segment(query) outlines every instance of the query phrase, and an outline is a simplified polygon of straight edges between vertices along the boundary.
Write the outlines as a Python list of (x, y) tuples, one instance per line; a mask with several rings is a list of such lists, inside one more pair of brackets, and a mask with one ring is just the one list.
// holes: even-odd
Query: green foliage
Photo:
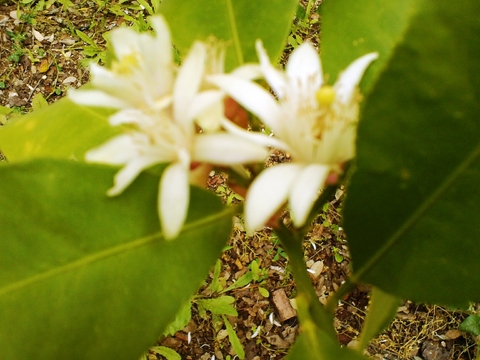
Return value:
[(366, 94), (378, 76), (381, 70), (386, 67), (395, 48), (403, 39), (404, 33), (412, 20), (412, 16), (415, 12), (415, 5), (424, 2), (411, 0), (399, 1), (387, 0), (330, 0), (325, 2), (318, 8), (322, 18), (321, 48), (322, 54), (322, 64), (325, 73), (329, 75), (329, 82), (333, 82), (339, 73), (347, 67), (356, 58), (373, 51), (379, 52), (380, 56), (369, 68), (369, 70), (362, 80), (362, 93)]
[(253, 274), (251, 271), (247, 272), (243, 275), (235, 282), (226, 288), (221, 291), (220, 292), (220, 293), (224, 293), (235, 289), (243, 287), (247, 285), (253, 281)]
[(167, 326), (166, 330), (162, 334), (166, 336), (170, 335), (173, 335), (178, 331), (182, 330), (189, 322), (191, 319), (191, 302), (190, 300), (184, 304), (178, 312), (175, 317), (175, 320)]
[(120, 198), (108, 198), (105, 194), (115, 170), (103, 167), (62, 160), (48, 160), (1, 166), (0, 215), (2, 222), (2, 251), (0, 255), (0, 345), (3, 359), (16, 359), (21, 356), (43, 359), (56, 359), (66, 357), (77, 359), (96, 359), (105, 358), (132, 359), (148, 347), (173, 319), (174, 315), (192, 295), (221, 251), (230, 233), (231, 211), (225, 211), (215, 195), (192, 188), (192, 204), (185, 227), (178, 239), (166, 242), (162, 239), (155, 205), (158, 177), (144, 173)]
[(236, 299), (230, 296), (223, 295), (219, 297), (207, 299), (207, 298), (194, 299), (194, 301), (197, 305), (199, 316), (205, 319), (207, 318), (207, 311), (211, 313), (212, 317), (212, 321), (217, 329), (218, 331), (218, 323), (223, 323), (225, 325), (230, 342), (235, 352), (240, 357), (238, 358), (243, 359), (245, 355), (244, 350), (236, 333), (226, 316), (226, 315), (233, 316), (238, 316), (238, 312), (232, 305)]
[(244, 199), (242, 196), (236, 193), (231, 189), (225, 186), (221, 185), (219, 185), (215, 190), (218, 195), (221, 196), (228, 205), (234, 205), (239, 203), (243, 201)]
[(475, 314), (476, 315), (471, 315), (466, 318), (461, 324), (459, 327), (459, 330), (464, 331), (471, 334), (475, 336), (480, 336), (480, 316)]
[(8, 108), (4, 106), (0, 106), (0, 125), (2, 125), (6, 124), (7, 121), (9, 116), (13, 111), (11, 108)]
[(231, 343), (234, 350), (240, 359), (244, 359), (245, 357), (245, 352), (237, 335), (231, 324), (225, 316), (222, 316), (223, 319), (225, 324), (229, 339), (230, 343)]
[[(359, 346), (363, 349), (371, 338), (392, 318), (399, 296), (414, 300), (459, 305), (480, 299), (479, 229), (477, 223), (480, 216), (480, 121), (480, 63), (478, 2), (437, 0), (402, 1), (330, 0), (323, 5), (322, 59), (329, 83), (355, 58), (375, 50), (381, 55), (363, 82), (365, 99), (358, 135), (356, 170), (350, 180), (344, 218), (354, 272), (324, 308), (318, 301), (305, 267), (302, 248), (303, 231), (280, 226), (276, 230), (282, 246), (276, 255), (287, 258), (296, 282), (298, 315), (303, 330), (288, 359), (366, 359), (360, 352), (339, 346), (333, 326), (333, 311), (342, 295), (361, 281), (376, 286)], [(143, 352), (163, 332), (171, 334), (185, 326), (191, 316), (190, 298), (219, 255), (230, 233), (232, 207), (225, 209), (215, 195), (192, 188), (188, 221), (178, 240), (163, 242), (156, 209), (158, 175), (145, 172), (120, 196), (111, 199), (105, 195), (116, 169), (83, 164), (84, 153), (118, 132), (105, 121), (111, 112), (77, 106), (66, 100), (45, 108), (45, 98), (34, 98), (35, 113), (10, 121), (0, 132), (0, 145), (11, 163), (0, 165), (0, 218), (2, 233), (0, 259), (0, 345), (3, 359), (33, 358), (38, 359), (131, 359)], [(202, 0), (151, 2), (139, 0), (139, 5), (113, 4), (108, 11), (120, 13), (139, 30), (148, 30), (141, 7), (149, 14), (161, 11), (169, 21), (175, 43), (182, 55), (195, 39), (205, 40), (212, 35), (228, 44), (227, 69), (257, 59), (254, 42), (261, 37), (271, 57), (278, 57), (286, 39), (295, 8), (300, 32), (307, 26), (313, 0), (304, 12), (294, 0), (272, 0), (209, 2)], [(221, 266), (218, 261), (208, 290), (217, 297), (194, 297), (200, 316), (210, 314), (217, 329), (225, 325), (232, 347), (241, 359), (245, 356), (239, 340), (225, 315), (237, 316), (233, 297), (223, 294), (256, 281), (260, 285), (267, 275), (260, 262), (252, 261), (249, 271), (228, 287), (220, 276)], [(87, 44), (83, 54), (108, 62), (105, 51), (87, 33), (75, 32)], [(22, 46), (25, 34), (8, 30), (14, 51), (8, 59), (17, 63), (25, 52)], [(460, 329), (478, 335), (479, 316), (471, 315)], [(22, 15), (22, 21), (34, 24), (35, 9), (48, 8), (54, 1), (39, 1), (33, 11)], [(178, 359), (177, 353), (159, 346), (154, 351), (170, 359)], [(230, 204), (242, 199), (219, 187), (219, 191)], [(288, 41), (293, 48), (301, 42), (295, 31)], [(327, 215), (328, 205), (322, 209), (325, 226), (332, 226)], [(335, 261), (342, 262), (344, 257), (334, 248)], [(0, 108), (3, 116), (20, 110)], [(128, 6), (134, 6), (132, 16), (122, 11)], [(68, 0), (59, 1), (66, 9), (73, 4)], [(260, 294), (269, 296), (267, 289), (259, 287)], [(105, 7), (107, 2), (95, 1)]]
[(88, 45), (83, 47), (83, 53), (87, 58), (82, 61), (82, 66), (86, 66), (92, 62), (105, 62), (106, 55), (106, 51), (105, 47), (99, 45), (90, 37), (79, 29), (75, 30), (77, 36)]
[(477, 223), (480, 216), (480, 193), (477, 185), (480, 180), (480, 123), (477, 118), (480, 111), (480, 71), (478, 39), (480, 3), (463, 0), (453, 4), (444, 0), (416, 2), (417, 10), (409, 19), (409, 24), (401, 42), (392, 53), (388, 65), (381, 74), (367, 99), (358, 132), (357, 169), (351, 180), (344, 211), (345, 230), (348, 236), (356, 281), (369, 282), (392, 294), (420, 302), (433, 302), (459, 306), (480, 299), (480, 249), (477, 243), (480, 233)]
[(0, 129), (0, 143), (3, 151), (8, 157), (11, 162), (23, 161), (38, 158), (74, 159), (82, 161), (85, 152), (101, 143), (117, 133), (118, 129), (112, 128), (107, 121), (107, 116), (112, 111), (98, 108), (93, 109), (79, 106), (66, 99), (62, 99), (51, 106), (34, 112), (9, 123), (7, 127)]
[(12, 47), (14, 51), (10, 54), (7, 57), (8, 60), (17, 63), (21, 60), (20, 59), (25, 52), (24, 48), (23, 47), (23, 42), (26, 38), (26, 34), (23, 32), (16, 32), (6, 29), (6, 33), (12, 42)]
[(333, 246), (332, 251), (334, 255), (334, 258), (337, 263), (341, 263), (344, 259), (343, 255), (340, 254), (338, 248), (334, 247)]
[(223, 315), (238, 316), (236, 309), (232, 305), (235, 300), (233, 297), (224, 295), (217, 298), (203, 299), (195, 299), (195, 303), (197, 304), (200, 317), (206, 318), (206, 312), (208, 311), (216, 315)]
[(187, 0), (183, 1), (165, 0), (160, 7), (160, 11), (166, 18), (172, 30), (174, 42), (182, 54), (186, 51), (194, 40), (204, 40), (213, 35), (220, 40), (226, 41), (229, 46), (227, 50), (226, 69), (230, 70), (236, 66), (246, 62), (258, 61), (255, 49), (255, 39), (262, 39), (269, 55), (274, 59), (279, 58), (283, 49), (284, 43), (291, 26), (292, 17), (298, 4), (297, 0), (255, 0), (235, 1), (231, 0), (215, 2), (207, 0)]
[(224, 288), (224, 282), (223, 280), (221, 284), (219, 277), (221, 269), (221, 261), (218, 259), (215, 266), (214, 271), (213, 278), (209, 286), (207, 287), (212, 293), (219, 292)]
[(249, 267), (252, 273), (252, 277), (253, 281), (257, 282), (261, 282), (268, 278), (268, 271), (269, 270), (260, 268), (259, 262), (258, 260), (254, 260), (250, 263)]
[(163, 346), (155, 346), (157, 347), (152, 347), (150, 350), (160, 355), (165, 357), (168, 360), (181, 360), (181, 356), (175, 351), (167, 347)]
[(39, 110), (48, 106), (48, 103), (41, 93), (38, 93), (34, 95), (32, 99), (32, 109), (35, 110)]

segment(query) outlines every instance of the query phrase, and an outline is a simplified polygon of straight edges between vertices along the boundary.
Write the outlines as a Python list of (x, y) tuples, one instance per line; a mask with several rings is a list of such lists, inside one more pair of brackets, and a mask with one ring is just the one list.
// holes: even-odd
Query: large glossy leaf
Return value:
[(119, 131), (108, 124), (107, 117), (111, 110), (99, 108), (90, 108), (79, 106), (65, 98), (50, 106), (33, 112), (13, 121), (0, 129), (0, 148), (11, 162), (15, 162), (37, 158), (77, 159), (82, 160), (85, 152), (95, 146), (101, 143)]
[(357, 171), (352, 178), (345, 207), (345, 226), (348, 236), (356, 278), (372, 283), (388, 292), (417, 301), (436, 302), (460, 305), (469, 300), (480, 300), (480, 248), (477, 243), (480, 236), (480, 120), (480, 48), (477, 43), (480, 32), (480, 5), (478, 1), (462, 0), (454, 3), (444, 0), (418, 1), (418, 11), (411, 17), (409, 29), (395, 51), (390, 62), (367, 100), (363, 118), (359, 126)]
[(244, 62), (258, 62), (255, 50), (255, 39), (262, 39), (269, 54), (272, 58), (278, 58), (282, 51), (298, 4), (298, 0), (247, 0), (237, 1), (231, 0), (221, 1), (199, 0), (165, 0), (159, 10), (166, 16), (172, 31), (174, 42), (181, 52), (185, 52), (194, 40), (205, 40), (209, 37), (213, 36), (226, 42), (227, 46), (227, 71)]
[(379, 53), (379, 58), (370, 67), (362, 82), (365, 86), (362, 92), (367, 93), (380, 72), (386, 65), (395, 47), (402, 38), (407, 28), (413, 12), (415, 12), (418, 1), (412, 0), (397, 1), (393, 0), (324, 0), (319, 9), (322, 16), (321, 51), (324, 72), (330, 75), (330, 80), (334, 80), (340, 72), (344, 70), (352, 61), (361, 56), (374, 51)]
[(0, 248), (0, 340), (1, 358), (7, 360), (25, 358), (50, 360), (55, 359), (135, 359), (152, 344), (172, 320), (182, 304), (193, 294), (216, 260), (229, 236), (231, 225), (231, 210), (224, 210), (216, 195), (197, 189), (192, 189), (192, 204), (184, 230), (176, 240), (166, 241), (161, 237), (156, 211), (157, 177), (144, 173), (121, 195), (115, 198), (106, 197), (105, 190), (111, 185), (114, 169), (58, 160), (17, 164), (0, 167)]

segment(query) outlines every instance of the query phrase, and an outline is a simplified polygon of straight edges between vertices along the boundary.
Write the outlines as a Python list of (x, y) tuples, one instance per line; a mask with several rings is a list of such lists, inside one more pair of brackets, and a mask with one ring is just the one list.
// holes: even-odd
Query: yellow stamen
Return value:
[(316, 94), (316, 98), (319, 104), (324, 106), (328, 106), (332, 104), (334, 102), (336, 95), (335, 91), (332, 86), (326, 85), (324, 85), (318, 90)]

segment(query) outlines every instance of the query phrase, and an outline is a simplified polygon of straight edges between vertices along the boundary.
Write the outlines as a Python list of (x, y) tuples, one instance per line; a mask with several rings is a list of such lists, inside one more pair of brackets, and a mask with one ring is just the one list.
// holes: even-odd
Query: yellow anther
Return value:
[(335, 91), (332, 86), (326, 85), (324, 85), (317, 91), (316, 96), (317, 100), (320, 105), (327, 106), (331, 105), (334, 101), (336, 96)]

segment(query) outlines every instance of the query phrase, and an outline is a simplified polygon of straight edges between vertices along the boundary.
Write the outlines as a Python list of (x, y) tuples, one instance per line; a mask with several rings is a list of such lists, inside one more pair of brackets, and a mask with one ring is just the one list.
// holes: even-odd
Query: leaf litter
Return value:
[[(250, 237), (245, 236), (241, 218), (236, 218), (232, 236), (221, 258), (187, 308), (181, 321), (171, 328), (173, 334), (161, 336), (144, 358), (149, 360), (175, 358), (174, 350), (183, 359), (234, 359), (243, 349), (246, 360), (284, 359), (299, 330), (294, 308), (295, 284), (289, 269), (286, 255), (272, 229), (266, 228)], [(103, 62), (105, 48), (104, 33), (124, 23), (146, 31), (144, 2), (131, 1), (105, 2), (99, 0), (49, 1), (47, 7), (44, 1), (25, 1), (21, 3), (7, 0), (0, 3), (0, 127), (16, 116), (42, 107), (63, 97), (68, 87), (79, 87), (87, 82), (89, 75), (86, 65), (91, 61)], [(475, 359), (475, 337), (458, 329), (469, 313), (405, 301), (390, 326), (371, 342), (366, 354), (375, 359), (400, 360), (406, 359), (425, 360), (462, 359)], [(340, 214), (344, 190), (340, 189), (315, 220), (304, 242), (305, 260), (319, 300), (323, 303), (345, 280), (350, 270), (348, 248), (341, 224)], [(345, 346), (353, 345), (361, 329), (369, 301), (369, 287), (360, 285), (339, 304), (335, 319), (339, 342)], [(303, 41), (310, 41), (317, 46), (320, 23), (316, 9), (321, 1), (301, 1), (281, 61), (284, 65), (291, 51)], [(228, 204), (235, 204), (243, 200), (228, 187), (226, 174), (212, 172), (207, 185)], [(268, 161), (274, 163), (289, 161), (289, 155), (273, 150)], [(222, 304), (213, 314), (210, 306), (215, 302)], [(283, 221), (289, 223), (289, 214), (284, 212)], [(470, 313), (479, 312), (477, 306), (473, 305)], [(0, 152), (0, 162), (6, 157)]]

